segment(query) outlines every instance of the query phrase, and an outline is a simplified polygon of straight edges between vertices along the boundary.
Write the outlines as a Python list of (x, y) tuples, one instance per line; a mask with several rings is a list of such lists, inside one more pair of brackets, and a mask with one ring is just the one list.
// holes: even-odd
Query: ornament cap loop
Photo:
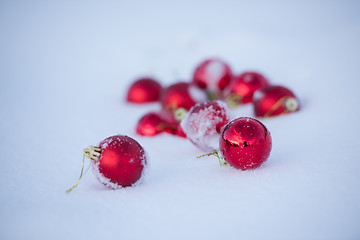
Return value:
[(238, 94), (234, 93), (232, 93), (226, 98), (226, 102), (228, 106), (230, 109), (234, 109), (240, 105), (242, 100), (242, 96)]
[(290, 112), (294, 111), (298, 109), (299, 105), (298, 101), (294, 98), (293, 97), (290, 97), (286, 98), (284, 102), (285, 108), (286, 110)]
[(179, 108), (175, 110), (174, 114), (174, 118), (178, 121), (180, 122), (186, 115), (187, 114), (187, 110), (184, 108)]
[(91, 145), (89, 146), (83, 150), (86, 157), (90, 159), (90, 160), (97, 161), (99, 160), (99, 157), (101, 153), (101, 148), (98, 146), (93, 146)]

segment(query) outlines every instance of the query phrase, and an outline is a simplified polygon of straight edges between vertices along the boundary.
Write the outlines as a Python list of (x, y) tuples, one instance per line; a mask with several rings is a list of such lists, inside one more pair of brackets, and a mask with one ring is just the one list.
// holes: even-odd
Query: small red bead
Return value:
[(249, 103), (253, 101), (253, 96), (254, 92), (263, 88), (269, 85), (269, 83), (267, 79), (261, 74), (256, 72), (245, 72), (240, 75), (236, 77), (233, 78), (226, 90), (227, 94), (226, 92), (227, 97), (231, 97), (238, 96), (238, 102), (241, 104)]
[(146, 157), (145, 152), (141, 145), (135, 140), (127, 136), (121, 135), (115, 135), (104, 140), (100, 143), (101, 153), (97, 161), (92, 161), (93, 169), (94, 173), (103, 184), (113, 188), (125, 187), (130, 186), (137, 182), (141, 176), (146, 163)]
[(213, 58), (215, 59), (208, 59), (202, 62), (195, 70), (193, 76), (193, 82), (199, 86), (199, 87), (216, 93), (224, 89), (229, 83), (232, 77), (232, 73), (231, 69), (228, 64), (223, 61), (219, 59)]
[(232, 166), (242, 170), (251, 169), (259, 167), (263, 162), (267, 160), (270, 154), (272, 143), (270, 133), (264, 125), (257, 120), (250, 118), (243, 118), (235, 119), (225, 126), (222, 132), (219, 143), (221, 153), (225, 160)]
[(282, 86), (268, 86), (257, 92), (254, 97), (254, 112), (257, 117), (267, 117), (276, 116), (287, 113), (293, 112), (299, 110), (300, 106), (299, 107), (299, 102), (294, 93), (289, 89)]
[(127, 101), (129, 102), (141, 104), (139, 103), (146, 103), (159, 101), (160, 95), (162, 90), (162, 86), (154, 79), (150, 78), (142, 78), (137, 80), (132, 84), (128, 90), (127, 97)]

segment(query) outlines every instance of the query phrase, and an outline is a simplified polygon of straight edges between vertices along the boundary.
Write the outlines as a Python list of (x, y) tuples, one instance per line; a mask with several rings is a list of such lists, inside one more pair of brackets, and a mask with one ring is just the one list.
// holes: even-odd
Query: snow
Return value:
[[(157, 1), (146, 2), (132, 1), (0, 1), (0, 56), (1, 157), (0, 239), (359, 239), (360, 197), (359, 101), (360, 51), (360, 4), (355, 1), (302, 1), (294, 2), (268, 1), (184, 1), (179, 2)], [(271, 133), (273, 146), (269, 159), (262, 167), (253, 171), (239, 171), (229, 167), (220, 167), (216, 157), (195, 158), (203, 153), (187, 140), (168, 135), (161, 135), (154, 138), (136, 136), (135, 124), (143, 114), (161, 108), (157, 103), (144, 106), (125, 103), (126, 89), (134, 78), (141, 75), (153, 75), (166, 85), (182, 79), (190, 79), (195, 66), (205, 59), (216, 56), (227, 61), (238, 74), (250, 68), (264, 73), (272, 83), (287, 86), (299, 97), (302, 109), (296, 113), (262, 120)], [(143, 146), (148, 155), (148, 171), (140, 185), (111, 191), (101, 184), (90, 170), (70, 194), (64, 192), (76, 182), (81, 169), (83, 148), (116, 134), (125, 134), (134, 138)], [(251, 104), (235, 109), (238, 116), (253, 116)]]
[[(189, 140), (201, 149), (206, 152), (217, 150), (219, 150), (219, 141), (220, 133), (217, 132), (217, 125), (221, 124), (222, 127), (227, 123), (234, 118), (232, 111), (228, 108), (225, 102), (221, 101), (215, 101), (213, 104), (217, 106), (217, 110), (213, 105), (202, 105), (202, 103), (199, 103), (194, 106), (189, 111), (185, 116), (180, 123), (182, 128), (186, 135)], [(200, 108), (200, 111), (195, 109)]]
[(208, 78), (208, 84), (207, 88), (210, 90), (215, 91), (218, 89), (218, 85), (219, 81), (224, 74), (225, 72), (225, 68), (224, 63), (218, 60), (215, 60), (211, 62), (206, 66), (206, 75)]
[(207, 100), (207, 96), (205, 91), (202, 90), (198, 87), (194, 85), (190, 85), (188, 89), (190, 97), (196, 101), (194, 102), (202, 102)]

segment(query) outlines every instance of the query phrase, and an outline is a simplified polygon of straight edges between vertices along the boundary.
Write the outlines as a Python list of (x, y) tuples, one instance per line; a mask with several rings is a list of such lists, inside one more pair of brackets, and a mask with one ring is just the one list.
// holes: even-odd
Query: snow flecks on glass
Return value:
[(181, 126), (186, 134), (189, 140), (194, 144), (200, 148), (207, 151), (215, 150), (219, 150), (219, 139), (221, 128), (229, 122), (232, 116), (231, 111), (224, 102), (220, 101), (213, 101), (211, 102), (199, 103), (192, 108), (181, 122)]
[(99, 169), (100, 161), (91, 161), (91, 164), (93, 173), (98, 179), (101, 183), (110, 188), (114, 189), (118, 189), (123, 188), (122, 186), (118, 184), (113, 182), (108, 178), (107, 178), (101, 173), (100, 173)]

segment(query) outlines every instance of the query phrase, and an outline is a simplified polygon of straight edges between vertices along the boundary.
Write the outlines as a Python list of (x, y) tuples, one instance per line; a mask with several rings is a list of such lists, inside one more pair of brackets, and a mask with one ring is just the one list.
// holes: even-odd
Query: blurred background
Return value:
[[(360, 2), (355, 0), (333, 1), (132, 1), (20, 1), (1, 0), (0, 5), (0, 105), (1, 109), (0, 132), (1, 139), (0, 200), (0, 238), (5, 239), (85, 238), (93, 239), (102, 237), (132, 239), (140, 238), (161, 239), (160, 235), (175, 239), (197, 237), (238, 239), (241, 235), (246, 239), (359, 239), (358, 220), (360, 216), (359, 199), (359, 165), (358, 133), (360, 70)], [(143, 112), (159, 107), (154, 105), (141, 107), (128, 105), (124, 101), (127, 87), (138, 77), (148, 75), (154, 76), (165, 85), (181, 80), (190, 80), (197, 64), (208, 57), (219, 57), (228, 62), (235, 73), (251, 70), (259, 71), (269, 78), (272, 83), (288, 86), (300, 97), (303, 108), (297, 115), (266, 122), (274, 135), (273, 163), (268, 169), (253, 175), (247, 173), (239, 178), (248, 185), (238, 188), (236, 174), (218, 175), (210, 163), (203, 172), (211, 170), (209, 174), (201, 172), (204, 162), (191, 167), (191, 160), (200, 153), (187, 142), (178, 142), (169, 136), (152, 139), (140, 139), (146, 148), (152, 149), (153, 169), (142, 188), (115, 192), (96, 187), (97, 181), (89, 173), (81, 189), (70, 196), (65, 196), (64, 191), (74, 183), (81, 167), (82, 149), (90, 144), (95, 144), (105, 137), (118, 133), (133, 135), (135, 123)], [(191, 180), (179, 180), (164, 184), (169, 170), (184, 166), (192, 170), (186, 176)], [(185, 190), (195, 182), (198, 173), (207, 180)], [(228, 207), (221, 211), (222, 196), (228, 196)], [(229, 185), (228, 189), (215, 185), (224, 180)], [(169, 156), (174, 160), (170, 163), (160, 164)], [(178, 199), (175, 188), (182, 191), (182, 198)], [(248, 106), (243, 114), (253, 114)], [(181, 154), (176, 152), (178, 146), (185, 150)], [(164, 141), (171, 147), (164, 149)], [(302, 179), (303, 174), (308, 174), (307, 180)], [(171, 201), (177, 209), (170, 207)]]

